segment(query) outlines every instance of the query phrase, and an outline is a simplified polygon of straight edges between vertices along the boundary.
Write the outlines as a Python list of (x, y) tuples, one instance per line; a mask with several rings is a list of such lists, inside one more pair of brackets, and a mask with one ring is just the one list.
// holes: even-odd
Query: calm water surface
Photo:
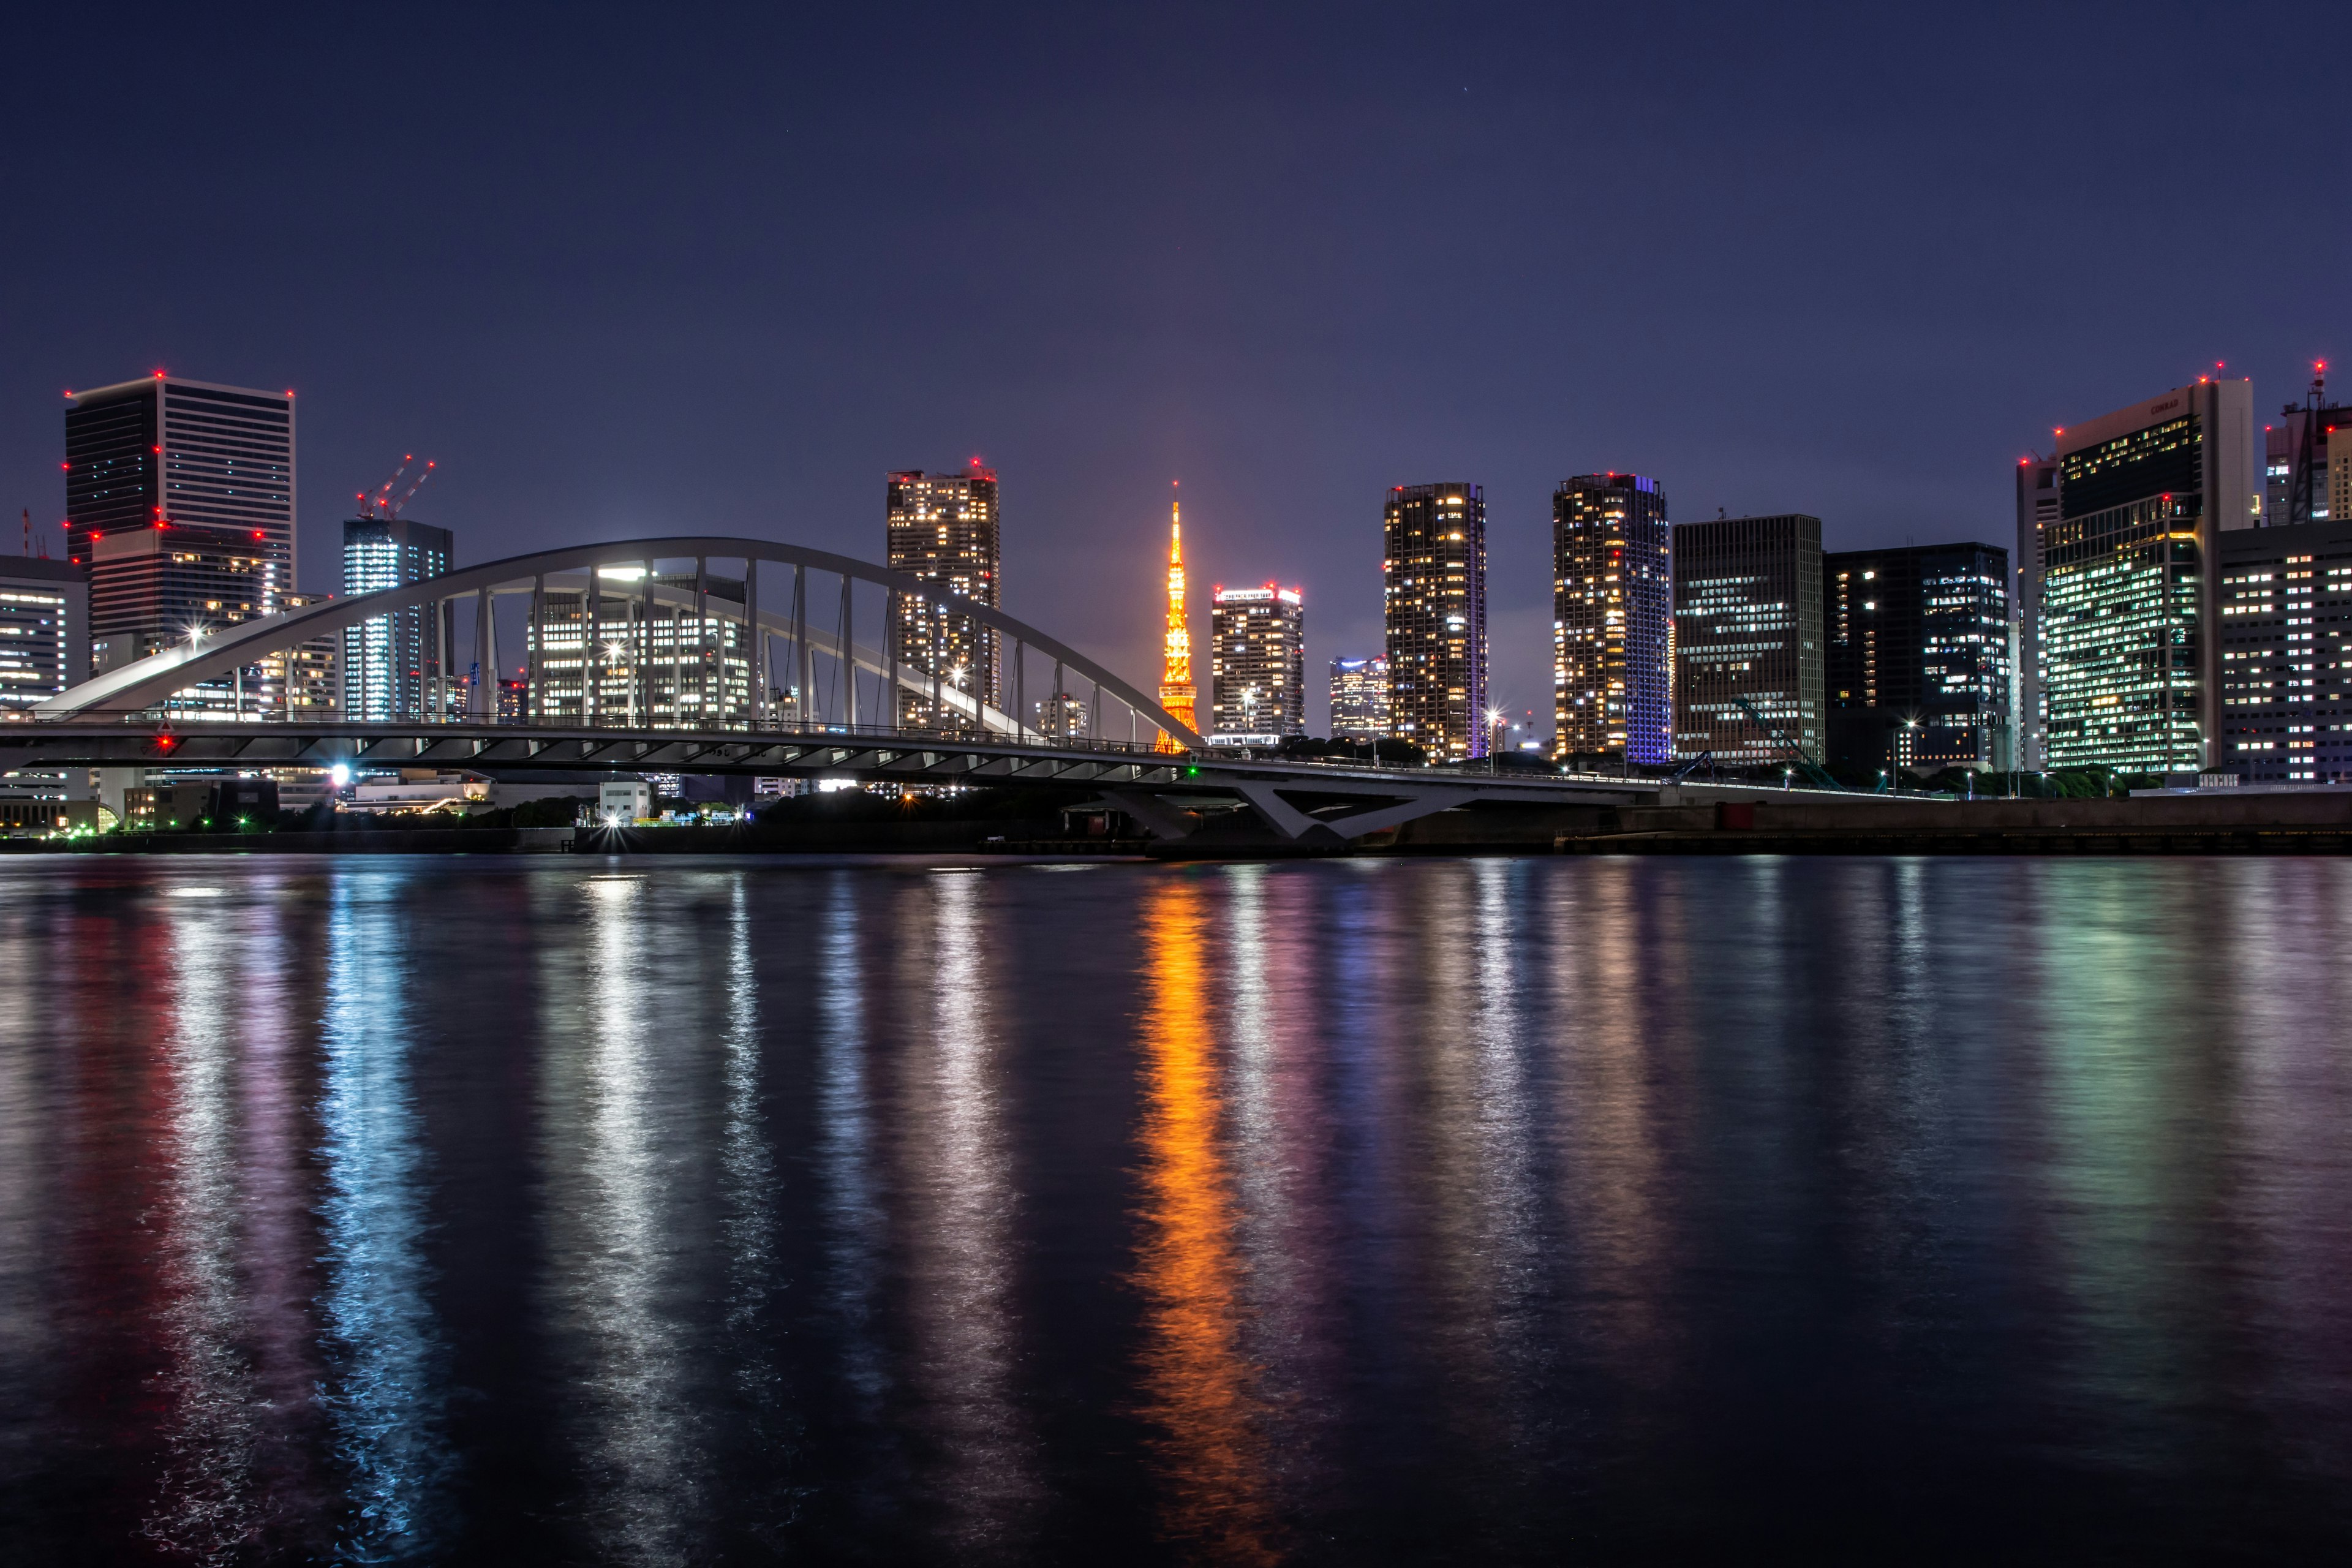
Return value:
[(0, 1557), (11, 1562), (1419, 1562), (2224, 1558), (2344, 1561), (2352, 1526), (2352, 861), (1490, 860), (1202, 867), (170, 858), (7, 861), (0, 889)]

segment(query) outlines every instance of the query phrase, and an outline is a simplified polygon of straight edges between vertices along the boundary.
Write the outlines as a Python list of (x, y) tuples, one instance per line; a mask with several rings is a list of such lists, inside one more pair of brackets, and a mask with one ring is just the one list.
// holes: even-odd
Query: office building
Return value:
[(1675, 750), (1683, 757), (1711, 753), (1719, 763), (1748, 765), (1786, 763), (1787, 749), (1775, 733), (1818, 763), (1822, 758), (1825, 727), (1822, 523), (1811, 515), (1786, 514), (1674, 525), (1672, 541), (1675, 596)]
[[(160, 375), (69, 395), (66, 416), (67, 533), (69, 557), (90, 566), (91, 636), (106, 644), (109, 665), (126, 662), (194, 635), (272, 611), (295, 581), (296, 445), (293, 396)], [(225, 708), (217, 693), (189, 704), (207, 710)]]
[[(415, 719), (436, 710), (430, 693), (448, 689), (445, 661), (463, 662), (459, 649), (446, 647), (447, 627), (436, 625), (433, 607), (417, 606), (371, 618), (342, 632), (342, 711), (352, 720), (369, 721)], [(397, 517), (359, 516), (343, 522), (343, 593), (348, 596), (365, 595), (448, 574), (455, 563), (451, 531)]]
[(1215, 588), (1213, 593), (1212, 720), (1216, 738), (1239, 743), (1272, 744), (1305, 733), (1304, 699), (1303, 598), (1298, 588), (1282, 589), (1270, 583), (1255, 588)]
[[(266, 656), (257, 665), (265, 701), (274, 700), (272, 710), (290, 719), (335, 717), (340, 714), (342, 693), (341, 676), (343, 635), (329, 633)], [(322, 603), (328, 595), (290, 594), (281, 595), (280, 608), (290, 611)]]
[(2264, 501), (2256, 469), (2251, 383), (2202, 380), (2058, 433), (2059, 519), (2044, 534), (2036, 651), (2046, 721), (2046, 763), (2053, 769), (2101, 763), (2125, 773), (2197, 771), (2215, 763), (2219, 713), (2214, 666), (2214, 563), (2221, 533), (2255, 527)]
[(2345, 645), (2352, 622), (2352, 513), (2303, 524), (2225, 531), (2220, 536), (2218, 610), (2220, 742), (2212, 766), (2251, 783), (2352, 783), (2352, 652)]
[(75, 562), (25, 558), (0, 558), (0, 719), (22, 715), (34, 706), (89, 679), (91, 672), (88, 576), (86, 567)]
[(2059, 518), (2056, 458), (2031, 455), (2019, 460), (2015, 472), (2015, 553), (2012, 560), (2012, 604), (2015, 621), (2014, 697), (2015, 766), (2037, 770), (2044, 766), (2046, 719), (2039, 669), (2040, 647), (2038, 633), (2044, 539)]
[(1637, 475), (1611, 473), (1570, 478), (1555, 491), (1553, 536), (1555, 749), (1559, 756), (1615, 752), (1638, 764), (1667, 763), (1673, 748), (1672, 626), (1672, 536), (1665, 499), (1654, 479)]
[(1829, 767), (1851, 777), (1908, 770), (1930, 773), (1947, 767), (2006, 770), (2011, 764), (2011, 626), (2007, 552), (1985, 543), (1834, 552), (1823, 557)]
[(1486, 557), (1485, 505), (1482, 488), (1466, 482), (1394, 487), (1385, 506), (1383, 578), (1391, 734), (1421, 746), (1433, 762), (1485, 756), (1490, 737), (1487, 686), (1488, 647), (1485, 596)]
[(1367, 658), (1340, 658), (1330, 660), (1328, 679), (1329, 730), (1334, 740), (1375, 741), (1388, 737), (1391, 728), (1388, 668), (1384, 656)]
[[(592, 590), (546, 590), (525, 624), (525, 653), (535, 722), (564, 721), (621, 728), (740, 727), (751, 722), (755, 649), (743, 624), (746, 586), (740, 579), (657, 573), (648, 585), (642, 567), (603, 567), (596, 572)], [(501, 714), (522, 695), (502, 683), (499, 699)], [(450, 682), (452, 693), (462, 689), (462, 679)]]
[[(967, 471), (947, 475), (908, 469), (887, 475), (886, 506), (887, 563), (890, 567), (984, 606), (1001, 607), (999, 495), (996, 473), (976, 464)], [(1001, 707), (998, 641), (993, 632), (968, 615), (952, 614), (945, 605), (919, 595), (894, 595), (890, 633), (898, 663), (936, 675), (989, 707)], [(895, 693), (898, 724), (917, 729), (964, 729), (973, 722), (952, 705), (934, 713), (931, 698), (902, 686)]]

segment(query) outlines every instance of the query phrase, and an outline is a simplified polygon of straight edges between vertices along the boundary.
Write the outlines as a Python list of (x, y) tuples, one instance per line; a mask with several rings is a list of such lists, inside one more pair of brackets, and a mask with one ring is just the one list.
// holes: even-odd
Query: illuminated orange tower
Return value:
[[(1196, 689), (1192, 679), (1186, 605), (1186, 579), (1181, 552), (1181, 513), (1171, 480), (1171, 529), (1162, 680), (1160, 692), (1160, 706), (1176, 721), (1197, 732), (1195, 711)], [(1182, 749), (1178, 740), (1163, 732), (1155, 743), (1155, 751), (1174, 752)]]

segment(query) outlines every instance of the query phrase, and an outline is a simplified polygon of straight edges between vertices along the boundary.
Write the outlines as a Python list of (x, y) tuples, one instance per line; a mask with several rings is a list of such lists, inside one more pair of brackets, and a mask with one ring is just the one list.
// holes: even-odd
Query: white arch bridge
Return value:
[[(0, 727), (0, 770), (98, 768), (445, 767), (517, 777), (547, 771), (664, 772), (1093, 787), (1158, 838), (1185, 838), (1200, 827), (1197, 805), (1220, 799), (1243, 806), (1271, 838), (1330, 847), (1439, 811), (1469, 806), (1646, 804), (1659, 798), (1658, 782), (1333, 764), (1217, 748), (1108, 669), (1032, 625), (897, 571), (829, 552), (745, 537), (638, 539), (541, 552), (214, 628), (67, 690), (33, 710), (34, 722)], [(304, 645), (358, 647), (358, 629), (390, 616), (415, 659), (394, 704), (370, 699), (378, 718), (301, 706), (289, 671)], [(860, 625), (877, 629), (878, 647), (857, 640)]]

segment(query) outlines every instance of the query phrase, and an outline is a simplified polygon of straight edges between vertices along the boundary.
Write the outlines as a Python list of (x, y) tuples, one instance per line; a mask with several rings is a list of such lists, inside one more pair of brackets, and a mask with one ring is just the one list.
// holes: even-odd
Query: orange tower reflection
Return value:
[(1147, 907), (1146, 1117), (1143, 1129), (1145, 1236), (1137, 1279), (1145, 1296), (1142, 1413), (1165, 1430), (1156, 1447), (1163, 1462), (1166, 1528), (1217, 1562), (1275, 1562), (1263, 1411), (1255, 1372), (1242, 1354), (1242, 1284), (1231, 1176), (1219, 1145), (1222, 1108), (1214, 1042), (1202, 1015), (1203, 922), (1199, 890), (1187, 881), (1170, 881)]

